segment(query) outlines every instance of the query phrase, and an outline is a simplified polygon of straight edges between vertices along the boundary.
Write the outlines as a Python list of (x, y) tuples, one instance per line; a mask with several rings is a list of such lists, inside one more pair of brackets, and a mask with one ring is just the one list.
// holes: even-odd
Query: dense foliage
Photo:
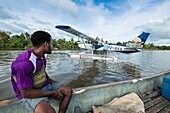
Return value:
[[(12, 34), (9, 32), (0, 31), (0, 49), (2, 50), (6, 50), (11, 49), (9, 50), (13, 49), (11, 50), (20, 49), (27, 49), (32, 47), (31, 41), (30, 38), (30, 34), (26, 33), (28, 32), (24, 33), (19, 34), (21, 35), (17, 35), (9, 36)], [(59, 49), (66, 49), (70, 50), (75, 49), (79, 49), (78, 45), (77, 44), (73, 39), (72, 37), (70, 41), (66, 41), (65, 39), (61, 39), (57, 40), (53, 38), (52, 37), (52, 42), (55, 50), (56, 48)]]
[[(18, 49), (27, 49), (32, 47), (31, 41), (30, 38), (30, 33), (29, 35), (26, 31), (26, 33), (21, 33), (20, 35), (16, 35), (10, 36), (11, 34), (10, 32), (0, 31), (0, 50), (4, 50), (13, 49), (11, 50)], [(71, 37), (70, 41), (66, 41), (66, 40), (61, 38), (57, 40), (53, 38), (52, 41), (54, 48), (55, 50), (56, 48), (61, 50), (65, 49), (63, 50), (70, 50), (81, 49), (78, 46), (77, 42), (72, 38)], [(143, 49), (150, 50), (170, 50), (170, 46), (156, 46), (152, 43), (148, 43), (150, 44), (144, 44)], [(99, 37), (96, 37), (96, 40), (101, 41), (103, 41), (103, 39), (99, 39)], [(121, 42), (117, 42), (117, 44), (121, 44)]]

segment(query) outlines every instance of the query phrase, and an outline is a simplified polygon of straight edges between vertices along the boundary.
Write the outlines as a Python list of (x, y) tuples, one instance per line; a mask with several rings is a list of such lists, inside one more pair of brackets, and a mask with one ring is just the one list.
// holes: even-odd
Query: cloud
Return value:
[(0, 27), (1, 25), (0, 30), (3, 31), (8, 31), (12, 33), (17, 33), (18, 34), (26, 32), (24, 31), (23, 28), (16, 26), (12, 24), (1, 22), (0, 23)]
[(39, 1), (41, 0), (36, 1), (32, 0), (24, 2), (19, 0), (22, 4), (22, 8), (16, 1), (11, 0), (7, 1), (4, 1), (0, 9), (0, 21), (1, 29), (14, 30), (10, 32), (14, 32), (25, 31), (31, 33), (36, 30), (46, 30), (52, 33), (53, 37), (63, 37), (71, 39), (69, 34), (61, 31), (55, 28), (56, 25), (68, 25), (77, 30), (89, 36), (94, 38), (98, 37), (111, 42), (115, 43), (119, 41), (124, 42), (130, 40), (139, 35), (139, 34), (144, 31), (152, 33), (147, 41), (149, 43), (163, 43), (162, 39), (163, 40), (170, 40), (170, 30), (169, 26), (170, 20), (170, 16), (169, 12), (170, 8), (170, 1), (164, 0), (160, 1), (152, 0), (144, 0), (140, 1), (132, 0), (127, 0), (123, 2), (115, 1), (108, 1), (98, 2), (90, 0), (83, 1), (81, 0), (57, 0), (57, 2), (54, 0), (47, 0)]
[[(97, 5), (92, 2), (93, 1), (87, 0), (84, 4), (79, 6), (79, 18), (74, 18), (73, 20), (69, 21), (71, 26), (77, 30), (78, 30), (94, 38), (99, 37), (112, 42), (116, 42), (121, 41), (121, 42), (130, 40), (137, 36), (142, 32), (144, 31), (146, 32), (150, 32), (151, 34), (148, 41), (146, 42), (150, 43), (160, 39), (161, 38), (166, 37), (167, 39), (170, 38), (169, 34), (169, 30), (168, 19), (167, 19), (170, 15), (168, 12), (170, 4), (170, 2), (164, 2), (158, 3), (160, 2), (150, 4), (151, 1), (149, 0), (138, 1), (134, 0), (129, 0), (126, 4), (122, 4), (123, 8), (115, 5), (113, 6), (115, 10), (114, 12), (121, 12), (120, 14), (116, 14), (111, 10), (105, 7), (106, 6), (102, 3)], [(155, 21), (159, 20), (159, 19), (164, 21), (163, 23), (157, 22)], [(165, 28), (167, 30), (165, 30), (161, 28)], [(67, 20), (66, 18), (65, 21)]]
[(57, 0), (57, 3), (56, 0), (44, 0), (44, 2), (50, 5), (50, 7), (51, 5), (54, 11), (55, 12), (59, 12), (59, 11), (65, 14), (69, 14), (74, 16), (77, 15), (78, 11), (78, 8), (76, 4), (70, 0)]
[(144, 26), (145, 28), (146, 29), (151, 32), (151, 36), (150, 37), (148, 40), (149, 43), (154, 43), (156, 45), (169, 45), (170, 47), (170, 29), (169, 25), (170, 21), (163, 20), (162, 22), (154, 22), (147, 24), (149, 25)]
[(47, 25), (47, 24), (51, 24), (51, 23), (47, 21), (43, 21), (35, 18), (33, 18), (34, 22), (37, 23)]
[(14, 22), (13, 24), (16, 26), (22, 28), (20, 29), (25, 29), (27, 31), (31, 29), (26, 25), (23, 23)]
[(8, 19), (12, 19), (13, 18), (11, 14), (6, 10), (5, 9), (5, 8), (0, 5), (0, 20)]

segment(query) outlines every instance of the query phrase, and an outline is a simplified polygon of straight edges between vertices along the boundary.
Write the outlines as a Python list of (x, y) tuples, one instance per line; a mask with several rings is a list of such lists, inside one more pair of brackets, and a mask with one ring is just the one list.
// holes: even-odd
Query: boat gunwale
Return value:
[(167, 71), (163, 72), (156, 74), (151, 75), (142, 77), (140, 78), (136, 78), (131, 80), (127, 80), (123, 81), (115, 82), (108, 83), (96, 85), (83, 87), (75, 88), (74, 89), (75, 92), (81, 90), (86, 90), (100, 88), (111, 86), (116, 85), (127, 83), (132, 83), (145, 80), (148, 79), (149, 79), (159, 76), (163, 76), (167, 74), (170, 74), (170, 71)]
[[(160, 76), (163, 76), (167, 74), (170, 74), (170, 71), (165, 71), (167, 72), (163, 72), (156, 74), (155, 74), (148, 76), (143, 77), (130, 80), (121, 81), (117, 82), (105, 83), (107, 84), (102, 84), (91, 86), (82, 87), (76, 88), (73, 89), (73, 94), (75, 94), (80, 91), (81, 93), (81, 91), (84, 92), (84, 91), (93, 89), (102, 88), (110, 86), (123, 84), (128, 83), (136, 83), (136, 82), (145, 80)], [(13, 99), (1, 100), (0, 103), (0, 107), (6, 106), (19, 103), (19, 100), (15, 98)]]

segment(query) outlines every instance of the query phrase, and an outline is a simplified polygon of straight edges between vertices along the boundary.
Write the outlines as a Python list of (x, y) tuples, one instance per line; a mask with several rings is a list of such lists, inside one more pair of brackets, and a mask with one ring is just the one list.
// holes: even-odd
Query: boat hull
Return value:
[[(80, 106), (81, 110), (82, 108), (83, 113), (85, 113), (92, 110), (92, 106), (96, 106), (105, 104), (112, 100), (113, 98), (120, 97), (127, 94), (132, 92), (136, 93), (140, 96), (141, 96), (146, 93), (152, 92), (154, 88), (161, 87), (162, 85), (162, 81), (164, 76), (170, 76), (170, 72), (165, 72), (158, 74), (149, 76), (142, 78), (137, 79), (111, 83), (98, 85), (86, 87), (83, 87), (74, 89), (73, 97), (72, 98), (70, 104), (68, 108), (67, 113), (74, 113), (74, 109), (76, 106)], [(26, 109), (20, 104), (16, 101), (12, 102), (14, 103), (5, 104), (7, 105), (1, 104), (0, 108), (0, 112), (4, 113), (4, 112), (8, 111), (14, 113), (27, 113)], [(50, 104), (54, 107), (57, 112), (58, 110), (58, 102), (53, 99), (50, 99)]]

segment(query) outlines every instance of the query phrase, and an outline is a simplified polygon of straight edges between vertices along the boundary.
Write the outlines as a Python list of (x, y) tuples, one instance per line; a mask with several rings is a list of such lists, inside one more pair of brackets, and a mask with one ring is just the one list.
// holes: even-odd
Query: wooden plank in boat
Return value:
[(146, 110), (151, 107), (160, 102), (165, 100), (167, 100), (162, 97), (160, 96), (150, 101), (145, 103), (145, 110)]
[(160, 113), (169, 113), (170, 111), (170, 103), (168, 106), (159, 112)]
[(146, 113), (156, 113), (160, 111), (170, 104), (170, 102), (169, 101), (165, 99), (165, 100), (160, 102), (147, 110), (146, 109)]
[(157, 97), (161, 95), (161, 90), (157, 90), (159, 91), (155, 91), (148, 95), (142, 98), (143, 101), (150, 99), (156, 98)]

